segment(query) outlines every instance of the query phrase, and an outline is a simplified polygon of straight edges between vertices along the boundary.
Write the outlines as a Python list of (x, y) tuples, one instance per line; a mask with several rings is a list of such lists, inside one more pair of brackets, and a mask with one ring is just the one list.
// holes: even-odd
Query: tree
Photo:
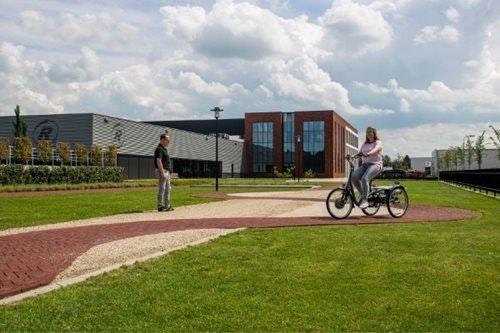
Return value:
[(27, 125), (25, 119), (20, 114), (20, 109), (19, 105), (16, 105), (15, 112), (15, 116), (16, 118), (14, 124), (13, 122), (14, 128), (14, 137), (23, 137), (27, 136)]
[(450, 162), (454, 167), (455, 171), (456, 170), (458, 169), (459, 159), (460, 161), (459, 154), (459, 149), (460, 149), (457, 145), (457, 147), (450, 147), (449, 150), (450, 158)]
[(482, 156), (485, 149), (484, 138), (485, 134), (485, 130), (481, 135), (476, 138), (473, 149), (476, 160), (478, 165), (478, 169), (481, 169), (482, 160)]
[(93, 165), (98, 166), (102, 164), (102, 147), (96, 144), (93, 144), (92, 147), (92, 153)]
[(407, 155), (406, 154), (403, 160), (403, 163), (404, 169), (409, 170), (407, 169), (411, 169), (411, 160), (409, 156)]
[(470, 139), (470, 137), (467, 138), (467, 143), (465, 151), (465, 155), (468, 165), (468, 169), (470, 169), (473, 157), (474, 157), (474, 151), (472, 143)]
[(49, 140), (39, 140), (38, 143), (38, 160), (45, 164), (47, 164), (52, 158), (52, 142)]
[(402, 156), (398, 153), (396, 158), (392, 163), (392, 167), (395, 169), (403, 169), (404, 167), (404, 165), (403, 156)]
[(70, 161), (70, 143), (60, 142), (58, 144), (58, 153), (61, 160), (61, 164), (68, 164)]
[(109, 145), (106, 154), (106, 165), (111, 166), (116, 166), (117, 153), (117, 149), (116, 145)]
[(390, 167), (392, 164), (390, 156), (386, 155), (384, 155), (383, 158), (383, 165), (386, 167)]
[(30, 138), (26, 136), (22, 137), (16, 137), (15, 139), (14, 152), (14, 158), (19, 161), (24, 161), (22, 162), (28, 163), (29, 161), (32, 157), (32, 143)]
[(7, 138), (0, 138), (0, 161), (6, 160), (5, 161), (7, 162), (9, 158), (9, 142)]
[(500, 161), (500, 129), (496, 129), (493, 125), (488, 126), (492, 129), (496, 137), (490, 136), (489, 138), (495, 146), (497, 150), (497, 156)]
[(464, 147), (457, 146), (456, 148), (456, 152), (459, 164), (462, 166), (462, 169), (465, 169), (465, 151)]
[(446, 151), (442, 157), (442, 165), (445, 171), (446, 170), (450, 170), (451, 158), (451, 154), (449, 150), (447, 151)]
[(87, 147), (83, 144), (76, 144), (75, 149), (77, 157), (77, 161), (78, 165), (88, 165), (88, 152)]

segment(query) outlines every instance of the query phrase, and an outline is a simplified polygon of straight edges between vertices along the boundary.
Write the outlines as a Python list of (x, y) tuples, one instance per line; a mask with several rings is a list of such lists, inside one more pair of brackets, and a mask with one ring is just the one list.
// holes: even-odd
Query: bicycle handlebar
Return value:
[(348, 154), (347, 153), (346, 157), (345, 157), (349, 164), (350, 164), (352, 170), (353, 168), (354, 170), (354, 166), (353, 162), (354, 158), (352, 155)]

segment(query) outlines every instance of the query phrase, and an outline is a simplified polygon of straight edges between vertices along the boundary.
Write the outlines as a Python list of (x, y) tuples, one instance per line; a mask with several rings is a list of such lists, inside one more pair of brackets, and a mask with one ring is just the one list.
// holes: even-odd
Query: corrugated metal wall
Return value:
[[(96, 114), (94, 114), (93, 122), (94, 124), (94, 143), (104, 146), (115, 144), (118, 148), (118, 154), (129, 155), (152, 156), (159, 142), (159, 138), (167, 129), (171, 140), (169, 147), (169, 152), (173, 158), (195, 160), (215, 161), (215, 137), (186, 131), (112, 117)], [(243, 150), (244, 144), (241, 142), (219, 138), (219, 161), (222, 161), (222, 173), (231, 173), (231, 165), (233, 165), (234, 173), (238, 175), (244, 173), (242, 160), (244, 155)]]
[[(36, 145), (36, 140), (45, 139), (67, 142), (72, 144), (83, 143), (90, 149), (92, 144), (98, 144), (104, 148), (113, 144), (118, 146), (118, 155), (139, 156), (141, 161), (151, 156), (151, 168), (153, 165), (152, 156), (157, 145), (161, 134), (168, 130), (171, 140), (169, 151), (173, 159), (179, 159), (215, 161), (215, 137), (181, 130), (97, 114), (85, 114), (70, 114), (28, 115), (24, 116), (28, 127), (28, 134)], [(222, 173), (229, 174), (233, 171), (236, 176), (245, 174), (243, 159), (244, 159), (243, 142), (234, 141), (219, 138), (219, 161), (222, 161)], [(13, 126), (14, 116), (0, 117), (0, 137), (7, 137), (13, 143)], [(137, 175), (150, 175), (151, 171), (138, 170)], [(140, 165), (146, 165), (143, 161)]]
[[(55, 142), (65, 142), (73, 144), (80, 143), (90, 147), (92, 143), (92, 114), (52, 114), (50, 115), (29, 115), (23, 116), (27, 124), (27, 134), (32, 140), (36, 146), (35, 142), (39, 140), (51, 140)], [(15, 116), (8, 116), (4, 117), (0, 117), (0, 137), (7, 137), (13, 144), (13, 123), (15, 120)]]

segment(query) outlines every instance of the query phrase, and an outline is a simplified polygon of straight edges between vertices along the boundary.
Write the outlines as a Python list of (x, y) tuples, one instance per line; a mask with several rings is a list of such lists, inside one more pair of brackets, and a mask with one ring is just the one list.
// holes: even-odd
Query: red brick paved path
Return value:
[(364, 217), (351, 217), (344, 220), (335, 220), (327, 216), (323, 217), (305, 217), (283, 218), (276, 217), (264, 218), (225, 218), (191, 219), (160, 221), (147, 221), (117, 224), (97, 225), (29, 232), (12, 235), (0, 236), (0, 299), (12, 295), (31, 289), (48, 284), (54, 280), (56, 276), (70, 266), (76, 258), (94, 246), (116, 240), (137, 236), (171, 231), (191, 229), (253, 227), (258, 228), (296, 226), (331, 225), (393, 223), (405, 223), (421, 221), (448, 221), (476, 217), (477, 213), (459, 209), (412, 205), (405, 216), (399, 220), (386, 216)]

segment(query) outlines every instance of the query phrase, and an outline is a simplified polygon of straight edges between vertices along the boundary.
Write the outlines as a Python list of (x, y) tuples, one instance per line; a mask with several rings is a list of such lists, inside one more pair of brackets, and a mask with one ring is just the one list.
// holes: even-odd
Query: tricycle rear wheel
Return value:
[(409, 205), (409, 201), (407, 193), (404, 187), (400, 186), (397, 186), (390, 190), (386, 200), (388, 210), (391, 216), (395, 218), (400, 218), (405, 215)]

